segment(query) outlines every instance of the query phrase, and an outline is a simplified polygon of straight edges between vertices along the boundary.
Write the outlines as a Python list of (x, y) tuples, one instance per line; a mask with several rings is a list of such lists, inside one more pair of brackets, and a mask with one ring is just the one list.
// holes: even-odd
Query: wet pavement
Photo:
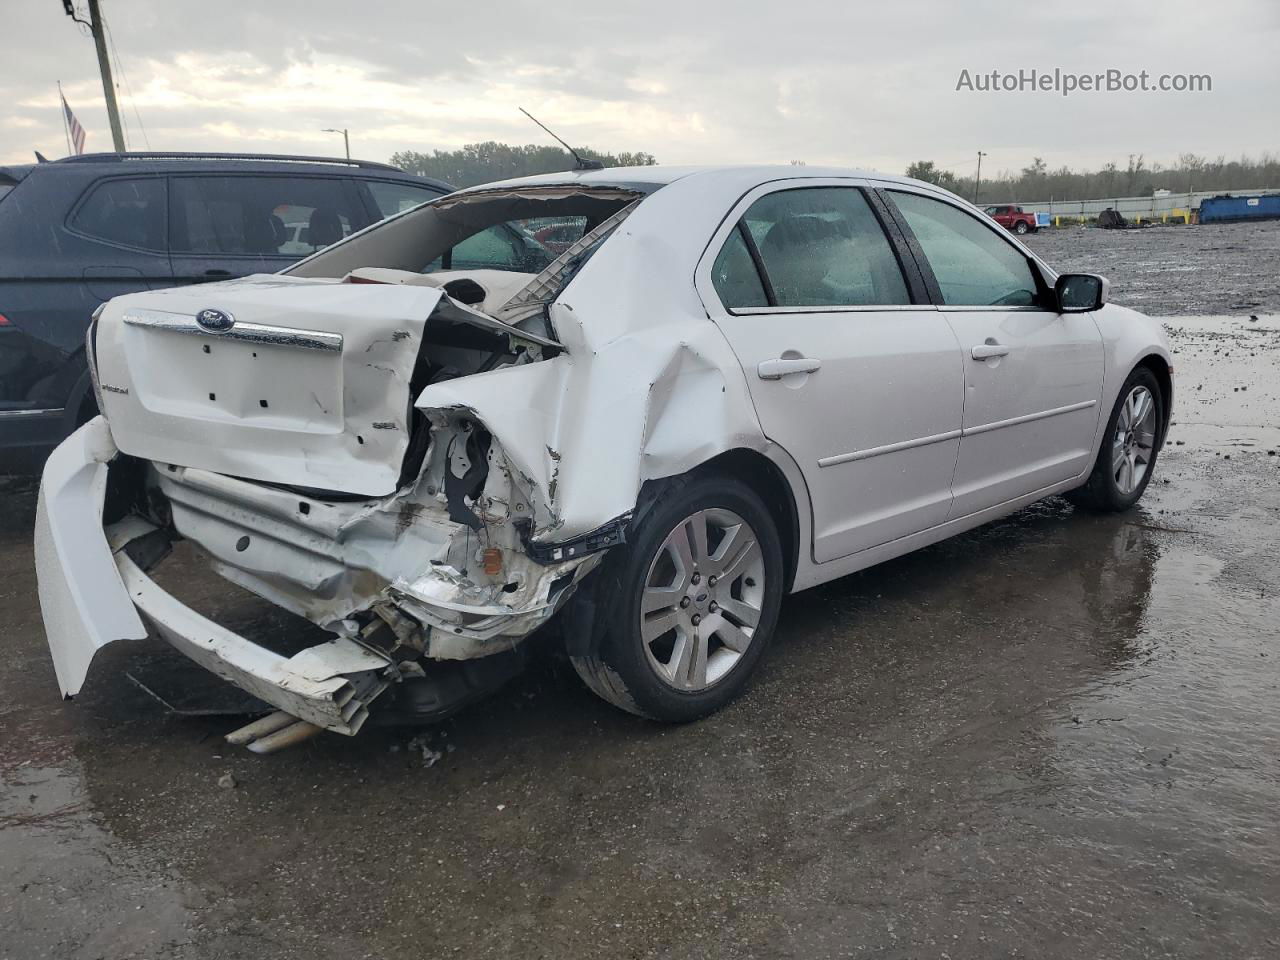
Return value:
[[(124, 675), (198, 686), (204, 677), (157, 641), (117, 645), (102, 654), (84, 694), (60, 703), (41, 630), (29, 544), (35, 485), (8, 480), (0, 512), (1, 600), (9, 658), (0, 677), (0, 960), (37, 958), (690, 957), (1274, 957), (1280, 954), (1280, 595), (1279, 316), (1240, 316), (1168, 317), (1178, 352), (1175, 427), (1143, 504), (1124, 516), (1093, 517), (1053, 498), (999, 523), (786, 601), (777, 641), (745, 697), (719, 715), (689, 727), (665, 728), (621, 714), (589, 695), (562, 661), (547, 657), (506, 690), (432, 731), (428, 744), (443, 757), (429, 768), (408, 733), (373, 729), (352, 740), (330, 735), (270, 758), (226, 748), (219, 739), (238, 718), (172, 716)], [(259, 607), (218, 583), (203, 584), (204, 600), (234, 627), (262, 626)]]

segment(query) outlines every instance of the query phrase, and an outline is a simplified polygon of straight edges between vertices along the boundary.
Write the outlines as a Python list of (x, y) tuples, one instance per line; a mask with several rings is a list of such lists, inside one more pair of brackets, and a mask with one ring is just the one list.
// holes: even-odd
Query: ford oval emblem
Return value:
[(234, 326), (236, 320), (229, 314), (220, 310), (209, 308), (198, 312), (195, 318), (198, 325), (207, 331), (216, 333), (225, 332)]

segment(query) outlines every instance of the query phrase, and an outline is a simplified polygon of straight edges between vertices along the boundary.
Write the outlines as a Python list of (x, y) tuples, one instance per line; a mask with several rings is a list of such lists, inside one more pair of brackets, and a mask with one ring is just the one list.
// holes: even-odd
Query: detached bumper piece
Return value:
[(117, 570), (134, 606), (154, 632), (201, 666), (298, 720), (344, 735), (355, 735), (368, 717), (370, 703), (388, 687), (394, 668), (388, 660), (343, 637), (304, 650), (291, 657), (285, 658), (224, 628), (187, 607), (156, 584), (138, 567), (123, 548), (115, 553)]

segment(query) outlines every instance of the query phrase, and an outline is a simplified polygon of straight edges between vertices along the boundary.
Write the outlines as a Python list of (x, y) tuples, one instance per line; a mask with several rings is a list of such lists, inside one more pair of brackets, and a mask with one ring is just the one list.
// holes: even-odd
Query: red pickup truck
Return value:
[(1001, 225), (1017, 234), (1021, 235), (1038, 230), (1035, 213), (1024, 212), (1020, 206), (1010, 205), (994, 205), (985, 208), (985, 213)]

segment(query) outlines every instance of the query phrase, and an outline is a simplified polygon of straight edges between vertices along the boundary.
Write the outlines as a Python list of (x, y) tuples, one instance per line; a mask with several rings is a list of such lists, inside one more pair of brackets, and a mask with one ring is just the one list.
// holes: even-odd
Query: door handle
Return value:
[(787, 375), (807, 373), (817, 371), (821, 365), (820, 359), (802, 358), (776, 358), (762, 361), (758, 364), (757, 372), (760, 379), (769, 380), (777, 380)]
[(993, 358), (1003, 357), (1009, 354), (1011, 349), (1009, 346), (997, 343), (989, 340), (987, 343), (976, 345), (971, 350), (972, 359), (981, 361)]

